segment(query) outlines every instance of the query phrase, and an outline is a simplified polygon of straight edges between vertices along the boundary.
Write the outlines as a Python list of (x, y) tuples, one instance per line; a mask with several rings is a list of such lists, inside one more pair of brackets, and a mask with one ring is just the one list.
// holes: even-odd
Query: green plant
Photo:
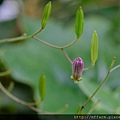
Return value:
[[(40, 39), (36, 36), (39, 33), (44, 29), (46, 25), (50, 14), (51, 8), (51, 2), (50, 2), (46, 5), (45, 10), (46, 11), (42, 13), (44, 13), (43, 16), (41, 23), (41, 28), (37, 31), (31, 35), (23, 34), (25, 35), (16, 38), (12, 38), (8, 39), (0, 40), (0, 43), (9, 42), (17, 41), (22, 40), (24, 40), (32, 38), (39, 41), (40, 42), (46, 45), (55, 49), (57, 49), (63, 52), (65, 56), (71, 64), (73, 63), (72, 61), (66, 52), (65, 49), (71, 46), (75, 43), (77, 42), (81, 35), (83, 30), (84, 21), (84, 17), (83, 12), (81, 7), (80, 6), (76, 14), (76, 22), (75, 27), (76, 39), (70, 43), (62, 47), (51, 44)], [(40, 110), (34, 107), (34, 105), (38, 105), (39, 104), (44, 100), (45, 90), (45, 83), (43, 82), (39, 82), (41, 83), (39, 87), (40, 87), (40, 94), (41, 100), (37, 102), (33, 103), (29, 103), (21, 100), (11, 94), (5, 89), (1, 83), (0, 82), (0, 87), (2, 91), (15, 101), (27, 106), (32, 109), (36, 111), (37, 112), (41, 112)], [(86, 68), (83, 69), (83, 71), (89, 70), (94, 67), (96, 61), (98, 56), (98, 37), (96, 31), (94, 31), (92, 39), (91, 52), (91, 63), (90, 67)], [(111, 64), (107, 74), (98, 87), (95, 91), (89, 98), (82, 106), (80, 106), (78, 114), (81, 114), (84, 108), (89, 102), (92, 98), (97, 92), (105, 81), (110, 73), (120, 67), (120, 65), (116, 66), (117, 67), (112, 68), (114, 64), (116, 58), (114, 57)], [(2, 76), (4, 76), (11, 73), (10, 72), (9, 70), (0, 74)], [(41, 78), (40, 76), (40, 81), (45, 80), (45, 75), (42, 74)], [(76, 82), (75, 83), (79, 81), (78, 79), (74, 79), (74, 78), (72, 79)], [(65, 107), (66, 108), (69, 106)]]

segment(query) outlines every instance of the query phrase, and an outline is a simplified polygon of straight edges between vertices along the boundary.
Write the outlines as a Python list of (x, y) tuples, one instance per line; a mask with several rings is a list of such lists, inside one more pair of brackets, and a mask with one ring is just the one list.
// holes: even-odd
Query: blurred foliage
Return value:
[[(96, 30), (98, 34), (99, 40), (99, 57), (97, 62), (94, 68), (89, 71), (83, 72), (83, 80), (79, 82), (78, 86), (70, 79), (71, 73), (71, 66), (61, 51), (59, 51), (44, 45), (32, 39), (12, 44), (13, 43), (0, 44), (0, 57), (6, 62), (1, 62), (0, 67), (1, 72), (7, 69), (12, 69), (13, 71), (8, 78), (9, 83), (11, 80), (15, 82), (15, 89), (13, 89), (13, 94), (26, 101), (39, 100), (38, 85), (40, 75), (44, 73), (46, 77), (46, 82), (47, 86), (45, 99), (41, 106), (36, 106), (39, 108), (49, 112), (56, 112), (63, 108), (65, 104), (69, 104), (69, 108), (63, 113), (76, 113), (78, 106), (84, 103), (87, 99), (93, 92), (99, 84), (106, 74), (109, 66), (113, 57), (116, 56), (117, 58), (115, 65), (120, 64), (120, 38), (119, 34), (120, 30), (120, 14), (119, 1), (117, 0), (112, 1), (112, 0), (97, 1), (93, 0), (77, 0), (73, 1), (69, 0), (52, 0), (52, 4), (53, 8), (52, 12), (51, 19), (44, 30), (37, 36), (41, 39), (53, 44), (61, 46), (66, 44), (70, 42), (75, 39), (74, 24), (74, 20), (76, 11), (79, 5), (81, 5), (85, 13), (85, 25), (83, 33), (79, 41), (74, 45), (66, 49), (66, 51), (72, 60), (79, 56), (83, 59), (85, 63), (85, 67), (88, 67), (90, 64), (90, 50), (92, 35), (94, 30)], [(119, 89), (120, 84), (119, 75), (120, 70), (118, 69), (111, 74), (106, 82), (98, 93), (94, 97), (84, 110), (84, 114), (88, 112), (98, 99), (101, 101), (93, 112), (94, 113), (120, 113), (120, 107), (119, 102), (120, 96), (119, 92), (120, 88)], [(31, 17), (34, 14), (24, 14), (24, 16), (20, 16), (17, 22), (20, 29), (18, 30), (24, 31), (28, 34), (31, 34), (40, 28), (40, 20), (37, 20)], [(13, 37), (12, 31), (16, 32), (14, 36), (18, 33), (20, 33), (15, 31), (13, 26), (16, 24), (16, 20), (4, 23), (0, 23), (0, 38)], [(4, 107), (9, 114), (9, 110), (16, 110), (12, 113), (20, 113), (20, 111), (16, 109), (22, 107), (21, 105), (15, 105), (15, 102), (9, 99), (8, 98), (7, 107), (1, 106), (0, 108), (2, 112)], [(41, 0), (40, 5), (44, 6), (48, 1)], [(7, 76), (0, 79), (0, 80), (5, 81)], [(27, 108), (23, 106), (21, 112)], [(31, 93), (29, 97), (27, 96), (28, 92)], [(26, 86), (30, 87), (30, 89), (26, 89)], [(27, 2), (31, 0), (26, 0), (23, 2)], [(32, 92), (29, 92), (31, 88)], [(27, 111), (28, 113), (31, 111)]]

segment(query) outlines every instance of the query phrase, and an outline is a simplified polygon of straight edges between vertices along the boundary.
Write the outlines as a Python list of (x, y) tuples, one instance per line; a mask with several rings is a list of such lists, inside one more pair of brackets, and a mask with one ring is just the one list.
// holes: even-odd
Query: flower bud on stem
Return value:
[(81, 6), (80, 6), (76, 13), (75, 26), (75, 32), (78, 39), (81, 35), (83, 31), (84, 23), (84, 14)]
[(101, 82), (100, 84), (94, 92), (83, 105), (83, 107), (82, 105), (78, 113), (79, 114), (81, 114), (83, 109), (84, 109), (84, 108), (89, 102), (98, 91), (103, 84), (106, 80), (108, 77), (113, 66), (115, 62), (116, 58), (115, 56), (112, 61), (108, 71), (105, 77)]
[(51, 7), (51, 2), (49, 2), (45, 7), (43, 13), (43, 14), (42, 18), (41, 23), (43, 29), (46, 25), (48, 21), (51, 11), (52, 5)]
[(83, 60), (79, 57), (80, 58), (77, 58), (73, 61), (72, 66), (72, 74), (71, 79), (72, 79), (76, 82), (80, 81), (82, 78), (81, 79), (83, 68), (84, 68), (84, 64)]
[(91, 46), (91, 60), (93, 67), (98, 57), (98, 36), (95, 30), (92, 37)]
[(44, 100), (46, 91), (46, 82), (45, 75), (43, 73), (40, 77), (39, 82), (39, 92), (42, 102)]

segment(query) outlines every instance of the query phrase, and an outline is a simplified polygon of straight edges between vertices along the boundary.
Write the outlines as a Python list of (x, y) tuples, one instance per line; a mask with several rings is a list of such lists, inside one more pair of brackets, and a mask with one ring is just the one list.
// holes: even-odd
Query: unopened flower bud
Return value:
[(43, 13), (43, 14), (42, 18), (41, 23), (43, 29), (46, 25), (48, 21), (51, 11), (52, 5), (51, 4), (51, 0), (45, 7)]
[(46, 90), (46, 79), (44, 74), (43, 73), (40, 77), (39, 82), (39, 93), (42, 101), (43, 99), (44, 101)]
[(84, 64), (83, 60), (79, 57), (80, 58), (77, 58), (73, 61), (72, 66), (72, 74), (71, 79), (75, 80), (76, 81), (80, 81), (82, 78), (81, 77), (84, 66)]
[(91, 48), (91, 60), (93, 65), (94, 65), (98, 57), (98, 36), (95, 30), (92, 37)]
[(79, 7), (79, 8), (76, 13), (75, 27), (75, 32), (77, 36), (78, 39), (81, 35), (83, 31), (84, 23), (84, 14), (82, 8), (83, 7)]

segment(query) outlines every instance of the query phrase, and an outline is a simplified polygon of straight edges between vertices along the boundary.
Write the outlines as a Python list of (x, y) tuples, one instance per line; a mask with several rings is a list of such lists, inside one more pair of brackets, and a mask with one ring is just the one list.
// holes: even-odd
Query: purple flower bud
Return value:
[(80, 58), (81, 57), (77, 58), (73, 61), (72, 66), (72, 74), (71, 79), (72, 79), (76, 81), (80, 81), (81, 79), (82, 72), (84, 67), (84, 63), (82, 59)]

